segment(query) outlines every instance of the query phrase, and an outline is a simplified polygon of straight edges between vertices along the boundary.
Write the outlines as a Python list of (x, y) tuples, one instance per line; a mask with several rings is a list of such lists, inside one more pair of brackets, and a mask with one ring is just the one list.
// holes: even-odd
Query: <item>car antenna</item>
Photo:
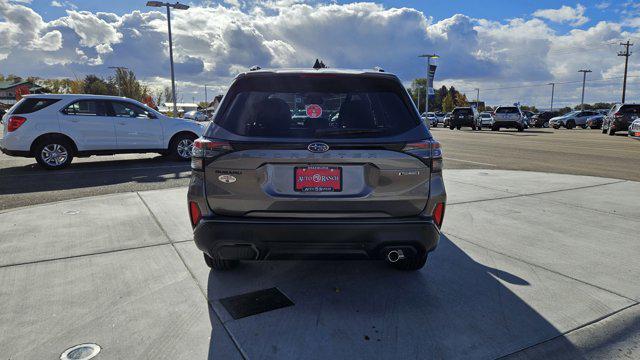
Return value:
[(318, 59), (317, 58), (313, 66), (313, 69), (320, 70), (318, 69), (326, 68), (326, 66), (323, 62)]

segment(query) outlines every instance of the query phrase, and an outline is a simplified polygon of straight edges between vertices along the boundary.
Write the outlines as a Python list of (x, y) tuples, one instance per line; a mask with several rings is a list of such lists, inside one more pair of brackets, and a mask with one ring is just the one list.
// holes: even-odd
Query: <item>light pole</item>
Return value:
[(439, 56), (435, 54), (422, 54), (424, 55), (420, 55), (417, 57), (423, 58), (427, 58), (427, 74), (426, 81), (427, 79), (425, 97), (426, 98), (425, 107), (425, 114), (427, 114), (429, 110), (430, 80), (430, 78), (433, 76), (429, 73), (431, 72), (430, 66), (431, 68), (431, 59), (435, 59), (439, 58)]
[(172, 87), (173, 109), (173, 116), (176, 117), (177, 115), (177, 104), (175, 84), (174, 68), (173, 53), (172, 36), (171, 27), (171, 18), (170, 9), (173, 8), (177, 10), (185, 10), (189, 9), (189, 5), (180, 4), (178, 1), (174, 4), (158, 1), (148, 1), (145, 5), (152, 7), (166, 7), (168, 26), (169, 48), (170, 59), (171, 77)]
[(552, 82), (552, 83), (547, 84), (552, 86), (551, 99), (550, 110), (552, 113), (553, 109), (554, 95), (555, 87), (555, 83)]
[(477, 88), (475, 89), (477, 93), (476, 96), (476, 107), (479, 112), (480, 107), (479, 109), (479, 98), (480, 90), (481, 89)]
[(578, 71), (583, 73), (583, 82), (582, 91), (581, 106), (581, 110), (584, 110), (584, 98), (585, 88), (586, 78), (586, 74), (592, 72), (592, 71), (587, 69), (583, 69)]
[[(110, 66), (107, 68), (111, 69), (115, 69), (117, 73), (117, 71), (125, 71), (130, 70), (126, 67), (120, 66)], [(122, 96), (121, 91), (121, 89), (120, 84), (117, 84), (118, 88), (118, 96)]]

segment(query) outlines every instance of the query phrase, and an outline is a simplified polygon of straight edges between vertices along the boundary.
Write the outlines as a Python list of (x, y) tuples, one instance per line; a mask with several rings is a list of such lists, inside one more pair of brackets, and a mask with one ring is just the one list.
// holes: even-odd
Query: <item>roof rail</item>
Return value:
[(373, 69), (378, 72), (384, 72), (386, 71), (382, 68), (378, 66), (375, 66)]
[(252, 66), (249, 70), (250, 71), (256, 71), (261, 69), (261, 67), (257, 65)]

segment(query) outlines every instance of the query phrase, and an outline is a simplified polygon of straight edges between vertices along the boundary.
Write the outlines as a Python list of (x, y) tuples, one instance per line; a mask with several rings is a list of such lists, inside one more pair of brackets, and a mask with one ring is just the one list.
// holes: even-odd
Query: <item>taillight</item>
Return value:
[(434, 221), (438, 227), (439, 228), (441, 228), (443, 221), (445, 209), (445, 204), (443, 203), (438, 203), (435, 208), (432, 215)]
[(619, 119), (621, 119), (623, 116), (623, 114), (621, 113), (614, 113), (614, 118)]
[(196, 202), (190, 201), (189, 204), (189, 210), (190, 220), (193, 228), (194, 227), (195, 227), (201, 219), (202, 217), (199, 207)]
[(26, 118), (18, 116), (11, 116), (8, 121), (7, 128), (7, 132), (12, 132), (16, 130), (26, 122), (27, 120)]
[(232, 151), (233, 149), (230, 143), (226, 141), (213, 139), (207, 139), (199, 138), (194, 141), (192, 153), (191, 167), (195, 170), (202, 170), (204, 167), (204, 160), (207, 158), (212, 158), (217, 156), (224, 152)]
[(435, 140), (424, 140), (419, 142), (407, 143), (402, 151), (421, 158), (425, 164), (429, 165), (432, 173), (441, 172), (443, 167), (442, 151), (440, 143)]

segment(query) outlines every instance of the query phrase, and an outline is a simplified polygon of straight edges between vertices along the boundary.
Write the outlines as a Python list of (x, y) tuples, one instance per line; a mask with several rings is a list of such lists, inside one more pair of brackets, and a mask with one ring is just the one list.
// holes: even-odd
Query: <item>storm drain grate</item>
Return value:
[(290, 299), (278, 289), (274, 288), (266, 289), (226, 298), (220, 299), (219, 301), (234, 319), (238, 319), (294, 305)]

